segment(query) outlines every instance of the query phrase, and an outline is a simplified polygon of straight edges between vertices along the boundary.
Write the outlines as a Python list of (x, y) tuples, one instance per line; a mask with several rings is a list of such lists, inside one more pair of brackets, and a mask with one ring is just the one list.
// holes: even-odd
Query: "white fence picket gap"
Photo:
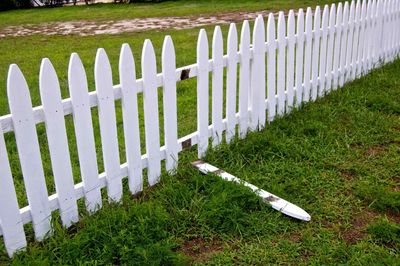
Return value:
[(242, 26), (241, 34), (240, 47), (240, 64), (239, 95), (239, 134), (240, 138), (243, 138), (247, 135), (249, 122), (249, 115), (248, 117), (250, 86), (250, 29), (249, 24), (247, 20), (245, 20)]
[(277, 112), (280, 117), (285, 113), (285, 95), (286, 83), (285, 85), (286, 79), (286, 25), (284, 12), (279, 12), (277, 33), (278, 51), (278, 58), (277, 67), (278, 65), (277, 74), (277, 93), (278, 97)]
[(214, 31), (212, 45), (212, 58), (213, 62), (212, 81), (212, 114), (213, 136), (212, 142), (214, 147), (215, 146), (221, 143), (222, 139), (223, 126), (222, 122), (223, 116), (223, 42), (222, 33), (220, 27), (216, 26)]
[(324, 91), (327, 93), (329, 93), (332, 87), (333, 69), (333, 56), (334, 52), (335, 36), (335, 32), (336, 10), (336, 5), (332, 3), (330, 10), (329, 20), (328, 43), (327, 53), (326, 68), (326, 85)]
[(120, 162), (118, 142), (116, 123), (115, 106), (114, 100), (111, 67), (108, 58), (104, 49), (101, 48), (97, 51), (95, 63), (95, 82), (98, 99), (98, 110), (100, 129), (102, 147), (107, 184), (107, 189), (109, 200), (119, 202), (122, 196), (122, 182), (119, 176), (120, 168)]
[(361, 0), (357, 0), (355, 9), (354, 28), (353, 46), (352, 53), (352, 59), (351, 76), (351, 80), (353, 80), (356, 78), (358, 63), (358, 57), (357, 59), (358, 53), (358, 48), (360, 32), (360, 26), (361, 20), (360, 22), (361, 10)]
[(54, 68), (49, 59), (42, 59), (39, 80), (40, 94), (44, 112), (46, 131), (52, 167), (58, 199), (61, 219), (64, 226), (68, 227), (74, 223), (78, 222), (78, 209), (74, 189), (74, 182), (73, 177), (67, 137), (60, 91), (60, 87), (57, 75)]
[(268, 18), (267, 31), (268, 52), (267, 59), (268, 60), (267, 65), (267, 87), (268, 95), (267, 93), (268, 99), (268, 121), (270, 122), (274, 120), (276, 113), (276, 42), (275, 38), (276, 34), (275, 19), (273, 13), (270, 13)]
[(304, 13), (303, 9), (300, 9), (297, 16), (297, 28), (296, 30), (297, 34), (296, 51), (296, 75), (295, 79), (296, 91), (296, 107), (300, 106), (303, 100), (303, 78), (304, 56)]
[(290, 112), (294, 102), (294, 85), (295, 51), (295, 18), (294, 11), (290, 9), (288, 17), (287, 44), (287, 66), (286, 85), (287, 99), (287, 103), (286, 108), (287, 112)]
[(305, 45), (305, 49), (304, 70), (304, 81), (303, 102), (307, 103), (310, 99), (311, 82), (311, 78), (312, 48), (312, 19), (313, 21), (312, 15), (313, 17), (311, 8), (307, 8), (306, 16), (306, 20), (305, 39), (306, 37)]
[(16, 194), (8, 157), (5, 143), (2, 129), (0, 124), (0, 188), (0, 224), (6, 249), (9, 256), (12, 257), (14, 253), (26, 247), (27, 244), (24, 231), (23, 224), (21, 217)]
[(335, 43), (333, 61), (333, 79), (332, 86), (334, 90), (336, 90), (338, 86), (339, 78), (340, 56), (341, 47), (342, 27), (342, 22), (343, 18), (342, 13), (342, 3), (339, 3), (338, 6), (337, 11), (336, 22), (336, 26)]
[(126, 155), (128, 167), (128, 181), (130, 192), (134, 195), (143, 190), (143, 181), (141, 159), (141, 149), (139, 123), (138, 110), (137, 93), (138, 89), (136, 83), (136, 71), (134, 58), (131, 50), (128, 44), (123, 44), (121, 50), (119, 64), (119, 72), (121, 88), (121, 97), (123, 121)]
[(231, 22), (228, 34), (227, 47), (227, 63), (226, 98), (226, 117), (227, 123), (226, 136), (226, 140), (228, 144), (235, 135), (236, 117), (237, 78), (237, 62), (238, 41), (236, 25)]
[(150, 186), (152, 186), (159, 182), (161, 171), (160, 145), (159, 128), (159, 119), (158, 112), (159, 114), (158, 101), (158, 90), (156, 81), (157, 75), (156, 59), (154, 49), (151, 41), (147, 39), (144, 44), (142, 54), (142, 60), (141, 60), (143, 80), (143, 97), (144, 107), (145, 129), (146, 150), (148, 158), (148, 182)]
[(178, 159), (177, 117), (177, 107), (176, 84), (175, 74), (176, 70), (176, 62), (174, 45), (170, 36), (166, 36), (164, 40), (162, 52), (162, 63), (163, 85), (163, 98), (164, 120), (164, 132), (166, 152), (166, 170), (171, 173), (174, 173), (177, 167)]
[(48, 194), (46, 186), (39, 145), (38, 138), (34, 121), (31, 100), (27, 83), (22, 73), (17, 65), (14, 64), (10, 66), (7, 82), (7, 90), (10, 110), (12, 115), (15, 135), (25, 187), (31, 212), (34, 230), (36, 239), (40, 241), (50, 232), (51, 228), (50, 222), (51, 220), (51, 212), (48, 199)]
[(319, 74), (319, 85), (318, 96), (321, 97), (324, 95), (326, 82), (326, 64), (327, 48), (328, 34), (329, 12), (329, 6), (325, 5), (323, 12), (322, 19), (322, 33), (320, 50), (320, 54), (319, 67), (320, 65)]
[(253, 31), (253, 59), (251, 62), (251, 86), (250, 95), (251, 93), (250, 102), (251, 113), (250, 126), (251, 130), (253, 131), (264, 128), (265, 124), (265, 99), (266, 95), (265, 90), (265, 32), (264, 21), (261, 15), (259, 15), (256, 20)]
[(102, 207), (102, 201), (100, 189), (100, 185), (98, 175), (99, 175), (97, 163), (91, 112), (89, 99), (87, 79), (84, 67), (77, 53), (72, 53), (69, 64), (68, 75), (69, 90), (71, 98), (73, 113), (74, 127), (76, 138), (80, 169), (85, 197), (85, 202), (86, 208), (89, 213), (93, 213)]
[(364, 64), (363, 59), (364, 47), (364, 43), (366, 39), (365, 37), (366, 33), (365, 31), (366, 21), (366, 0), (363, 0), (361, 6), (361, 10), (360, 27), (359, 40), (357, 56), (358, 57), (357, 62), (357, 70), (356, 77), (360, 77), (363, 73), (363, 66)]
[(320, 52), (321, 24), (321, 11), (319, 6), (317, 6), (315, 10), (314, 19), (313, 41), (312, 54), (312, 66), (311, 64), (312, 72), (312, 81), (311, 94), (311, 98), (314, 102), (317, 98), (318, 94), (318, 90), (319, 84), (318, 85), (319, 64)]
[(208, 135), (209, 113), (209, 78), (208, 59), (209, 55), (208, 48), (208, 40), (206, 32), (204, 29), (201, 29), (199, 35), (197, 45), (197, 66), (198, 70), (197, 79), (197, 120), (198, 142), (198, 157), (202, 158), (207, 150), (208, 146)]
[(339, 63), (340, 67), (339, 74), (339, 87), (342, 87), (344, 84), (344, 79), (346, 72), (345, 65), (346, 67), (346, 52), (347, 48), (348, 30), (349, 11), (349, 7), (348, 2), (345, 2), (343, 10), (342, 27), (341, 36), (340, 55), (340, 59)]
[(347, 82), (351, 80), (352, 66), (352, 56), (353, 44), (354, 28), (355, 8), (355, 3), (353, 0), (350, 5), (349, 21), (348, 24), (349, 25), (348, 32), (348, 36), (346, 52), (346, 67), (345, 65), (346, 72), (345, 79), (344, 77), (345, 82)]

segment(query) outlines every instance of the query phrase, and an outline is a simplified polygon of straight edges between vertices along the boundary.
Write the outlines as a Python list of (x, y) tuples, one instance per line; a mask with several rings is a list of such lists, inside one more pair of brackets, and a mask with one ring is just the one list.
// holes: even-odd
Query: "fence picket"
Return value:
[(304, 56), (304, 13), (303, 9), (299, 9), (298, 15), (297, 18), (297, 27), (296, 31), (297, 33), (296, 56), (296, 75), (295, 79), (296, 91), (296, 105), (298, 108), (301, 104), (303, 100), (303, 78)]
[(159, 119), (158, 115), (159, 111), (158, 104), (158, 92), (156, 80), (157, 72), (155, 53), (151, 41), (147, 39), (144, 44), (142, 54), (142, 60), (141, 60), (143, 80), (143, 96), (144, 108), (145, 130), (146, 150), (148, 158), (148, 182), (150, 186), (152, 186), (159, 182), (161, 171), (160, 145), (159, 128)]
[(227, 49), (227, 68), (226, 101), (226, 117), (227, 121), (226, 140), (228, 144), (235, 135), (236, 116), (237, 78), (237, 62), (238, 41), (236, 25), (231, 22), (228, 34)]
[(216, 26), (214, 31), (212, 43), (212, 58), (213, 62), (212, 79), (212, 114), (213, 136), (212, 142), (214, 147), (215, 146), (221, 143), (222, 139), (223, 126), (222, 122), (223, 116), (223, 42), (222, 33), (220, 27)]
[(320, 97), (324, 95), (326, 82), (326, 64), (327, 48), (328, 34), (329, 12), (329, 6), (325, 5), (323, 12), (322, 19), (322, 33), (320, 51), (320, 55), (319, 66), (320, 66), (319, 73), (319, 85), (318, 96)]
[(119, 72), (121, 88), (121, 97), (123, 121), (126, 155), (128, 167), (128, 181), (130, 192), (134, 195), (143, 190), (143, 181), (141, 159), (141, 151), (140, 136), (138, 112), (137, 92), (138, 90), (136, 83), (136, 73), (134, 57), (128, 44), (123, 44), (121, 49), (119, 63)]
[(326, 85), (324, 91), (327, 93), (329, 93), (332, 87), (333, 69), (333, 62), (334, 58), (333, 58), (335, 39), (335, 33), (336, 11), (336, 5), (332, 3), (330, 10), (329, 19), (328, 40), (327, 56), (326, 65)]
[(345, 64), (346, 74), (344, 78), (345, 83), (346, 82), (350, 81), (351, 77), (352, 69), (352, 60), (351, 62), (352, 57), (353, 43), (354, 27), (355, 7), (355, 3), (353, 0), (350, 5), (349, 17), (348, 26), (348, 37), (346, 51), (346, 60)]
[(262, 16), (258, 16), (256, 20), (255, 25), (253, 31), (253, 59), (251, 62), (251, 95), (250, 100), (251, 112), (250, 127), (253, 132), (258, 129), (262, 129), (265, 125), (265, 36), (264, 21)]
[(240, 68), (239, 91), (239, 134), (240, 138), (244, 138), (247, 134), (248, 130), (249, 120), (248, 112), (249, 106), (250, 80), (250, 29), (249, 24), (247, 20), (245, 20), (242, 26), (241, 34), (240, 47)]
[(366, 21), (366, 0), (363, 0), (361, 6), (361, 12), (360, 25), (359, 42), (357, 55), (358, 59), (357, 72), (356, 77), (360, 77), (363, 73), (363, 69), (364, 61), (363, 56), (364, 58), (364, 43), (366, 39), (365, 37), (366, 33), (365, 31)]
[(361, 10), (361, 0), (357, 0), (355, 9), (354, 28), (353, 46), (352, 50), (352, 54), (351, 65), (352, 65), (351, 70), (351, 80), (354, 80), (356, 77), (358, 65), (357, 57), (358, 53), (358, 47), (360, 39), (360, 26), (361, 20), (360, 22)]
[(312, 100), (315, 101), (318, 95), (318, 91), (319, 83), (318, 85), (319, 64), (320, 52), (321, 24), (321, 11), (319, 6), (317, 6), (315, 10), (314, 19), (313, 41), (312, 52), (312, 63), (311, 67), (312, 71), (311, 97)]
[(5, 143), (2, 128), (0, 123), (0, 185), (0, 224), (6, 249), (9, 256), (12, 257), (14, 253), (26, 247), (27, 243), (19, 208), (15, 189), (11, 171)]
[(28, 86), (24, 77), (18, 66), (14, 64), (10, 66), (7, 82), (7, 90), (10, 110), (12, 115), (15, 135), (25, 187), (31, 212), (34, 230), (36, 239), (40, 241), (50, 232), (51, 228), (50, 222), (51, 220), (51, 212), (48, 199), (48, 194), (46, 186), (39, 145), (38, 138), (34, 121), (31, 101)]
[(310, 99), (311, 82), (311, 78), (312, 48), (312, 39), (313, 41), (312, 26), (313, 16), (311, 8), (307, 8), (306, 16), (305, 35), (306, 40), (305, 43), (305, 49), (304, 70), (304, 85), (303, 98), (303, 102), (307, 103)]
[[(370, 38), (369, 51), (368, 50), (369, 55), (369, 59), (368, 70), (371, 71), (375, 64), (375, 46), (374, 48), (375, 38), (372, 36), (376, 36), (376, 1), (374, 0), (372, 0), (371, 5), (370, 23), (370, 36), (371, 34)], [(393, 39), (393, 34), (391, 34), (392, 41)], [(392, 26), (391, 29), (392, 31)]]
[(336, 90), (338, 86), (339, 78), (340, 56), (341, 46), (342, 26), (342, 3), (339, 3), (337, 8), (336, 25), (335, 44), (333, 60), (333, 83), (332, 81), (333, 86), (332, 86), (334, 90)]
[(178, 148), (177, 125), (177, 107), (176, 84), (175, 74), (176, 66), (175, 49), (172, 40), (170, 36), (166, 36), (164, 40), (162, 55), (163, 90), (163, 99), (165, 144), (166, 150), (166, 170), (171, 173), (174, 173), (177, 167), (178, 159)]
[(267, 92), (268, 102), (268, 121), (270, 122), (274, 120), (276, 113), (276, 42), (275, 37), (276, 33), (275, 24), (275, 19), (273, 13), (270, 13), (268, 18), (267, 31), (268, 52), (267, 73), (267, 88), (268, 94)]
[(206, 31), (203, 29), (201, 29), (199, 35), (197, 45), (197, 66), (198, 70), (197, 81), (197, 120), (198, 142), (198, 157), (201, 158), (204, 156), (206, 151), (208, 147), (208, 136), (209, 110), (209, 99), (208, 86), (209, 81), (208, 56), (209, 58), (208, 49), (208, 41)]
[(365, 17), (365, 28), (364, 37), (363, 58), (363, 73), (366, 74), (368, 73), (369, 69), (369, 61), (370, 57), (369, 50), (369, 43), (371, 39), (371, 29), (370, 25), (371, 9), (371, 1), (367, 1), (367, 7)]
[(285, 92), (286, 86), (285, 82), (286, 78), (286, 25), (284, 12), (279, 12), (278, 23), (277, 43), (278, 47), (277, 54), (278, 52), (277, 73), (277, 93), (278, 97), (277, 112), (280, 117), (285, 113)]
[(69, 90), (72, 104), (74, 124), (80, 168), (84, 191), (86, 208), (88, 212), (93, 213), (102, 207), (102, 200), (100, 190), (99, 177), (95, 147), (94, 136), (90, 106), (86, 73), (78, 54), (74, 53), (71, 56), (69, 64), (68, 75)]
[(290, 9), (288, 17), (287, 44), (287, 68), (286, 83), (287, 99), (287, 103), (286, 108), (287, 112), (290, 112), (294, 102), (294, 78), (295, 56), (295, 18), (294, 11)]
[(339, 87), (342, 87), (344, 84), (346, 72), (346, 52), (347, 48), (348, 32), (349, 9), (349, 5), (348, 2), (345, 2), (343, 10), (342, 26), (341, 37), (340, 61), (339, 66), (340, 64), (339, 77)]
[(54, 68), (49, 59), (42, 59), (40, 71), (39, 85), (40, 89), (40, 94), (44, 112), (46, 131), (52, 167), (58, 199), (61, 219), (64, 226), (68, 227), (72, 224), (78, 222), (78, 209), (75, 196), (73, 176), (65, 124), (61, 99), (60, 87), (57, 75)]
[(110, 201), (119, 202), (122, 196), (122, 182), (119, 176), (120, 168), (120, 162), (117, 133), (116, 122), (115, 107), (113, 91), (111, 67), (107, 56), (104, 49), (101, 48), (97, 51), (95, 63), (95, 82), (98, 99), (98, 111), (100, 126), (100, 131), (102, 147), (107, 184), (108, 196)]

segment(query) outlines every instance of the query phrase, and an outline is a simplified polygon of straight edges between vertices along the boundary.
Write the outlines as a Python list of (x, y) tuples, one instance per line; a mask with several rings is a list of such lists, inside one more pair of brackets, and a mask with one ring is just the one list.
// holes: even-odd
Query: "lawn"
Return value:
[[(125, 194), (122, 204), (105, 207), (93, 216), (86, 215), (81, 205), (81, 221), (68, 230), (62, 229), (55, 213), (54, 236), (42, 243), (33, 242), (32, 227), (26, 226), (30, 242), (27, 252), (19, 254), (12, 260), (8, 259), (0, 242), (0, 264), (137, 264), (205, 264), (214, 265), (237, 264), (264, 265), (273, 263), (288, 264), (351, 264), (355, 265), (378, 264), (395, 265), (399, 261), (400, 239), (400, 83), (398, 79), (400, 64), (399, 60), (375, 71), (320, 100), (302, 107), (285, 117), (276, 120), (263, 131), (251, 134), (244, 140), (237, 140), (230, 145), (223, 145), (207, 154), (206, 161), (301, 206), (312, 215), (311, 223), (300, 223), (272, 210), (246, 189), (223, 182), (215, 177), (201, 175), (190, 167), (190, 162), (196, 158), (196, 150), (182, 153), (179, 170), (176, 176), (163, 175), (161, 183), (152, 189), (147, 188), (139, 197), (131, 198), (125, 183)], [(198, 29), (191, 30), (135, 33), (81, 37), (77, 36), (35, 36), (0, 39), (0, 48), (3, 53), (0, 59), (0, 106), (0, 116), (8, 113), (5, 82), (9, 63), (18, 63), (28, 80), (34, 105), (39, 105), (38, 75), (41, 57), (50, 57), (59, 75), (63, 97), (68, 97), (67, 80), (67, 64), (71, 52), (78, 52), (87, 70), (90, 90), (94, 90), (93, 67), (96, 48), (105, 47), (114, 71), (114, 83), (118, 83), (117, 65), (120, 46), (127, 41), (131, 46), (139, 67), (142, 43), (147, 38), (152, 39), (159, 59), (164, 34), (171, 34), (177, 49), (177, 67), (195, 63), (195, 52)], [(195, 80), (187, 80), (178, 85), (178, 111), (179, 135), (183, 136), (196, 130)], [(6, 140), (21, 208), (27, 204), (17, 152), (12, 133), (7, 133)], [(54, 193), (54, 187), (44, 125), (37, 125), (49, 193)], [(66, 120), (76, 182), (81, 181), (72, 120), (69, 115)], [(216, 0), (213, 4), (226, 11), (229, 7), (247, 10), (262, 4), (261, 0), (244, 3)], [(117, 101), (117, 119), (121, 160), (125, 162), (121, 107)], [(99, 167), (102, 172), (102, 159), (97, 114), (94, 108), (93, 113)], [(296, 6), (305, 6), (306, 1), (270, 1), (279, 9)], [(54, 19), (52, 13), (70, 11), (56, 8), (43, 16), (35, 16), (36, 23)], [(157, 4), (150, 16), (163, 15), (163, 5), (178, 6), (179, 1)], [(85, 14), (85, 7), (71, 7), (79, 12), (66, 14), (62, 19), (78, 19)], [(89, 8), (100, 8), (110, 12), (115, 7), (121, 19), (126, 11), (118, 6), (97, 5)], [(24, 16), (32, 11), (21, 11), (20, 23), (24, 23)], [(93, 19), (101, 19), (100, 12), (91, 12)], [(212, 9), (202, 1), (195, 1), (202, 7)], [(210, 41), (213, 28), (206, 27)], [(136, 6), (124, 6), (133, 12)], [(222, 26), (225, 37), (228, 27)], [(136, 8), (150, 8), (144, 4)], [(1, 13), (8, 17), (13, 12)]]
[(60, 21), (85, 20), (93, 20), (98, 21), (128, 19), (130, 18), (172, 16), (188, 16), (204, 14), (217, 14), (222, 12), (267, 10), (276, 11), (303, 8), (309, 6), (314, 6), (338, 1), (333, 0), (248, 0), (244, 1), (226, 0), (178, 0), (174, 1), (167, 1), (156, 4), (146, 3), (138, 3), (126, 5), (124, 4), (98, 4), (87, 6), (81, 6), (46, 9), (36, 9), (0, 12), (0, 28), (13, 25), (32, 24)]

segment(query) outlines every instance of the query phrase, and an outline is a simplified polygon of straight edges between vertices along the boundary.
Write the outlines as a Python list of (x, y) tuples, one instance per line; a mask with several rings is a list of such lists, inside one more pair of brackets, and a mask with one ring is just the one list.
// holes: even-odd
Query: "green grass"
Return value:
[[(29, 242), (27, 252), (18, 254), (13, 260), (8, 259), (0, 240), (0, 264), (63, 265), (90, 264), (183, 265), (187, 264), (212, 265), (247, 264), (254, 265), (280, 264), (319, 265), (335, 264), (358, 265), (396, 265), (399, 260), (400, 172), (400, 82), (397, 77), (400, 72), (400, 61), (398, 60), (345, 87), (274, 122), (261, 132), (251, 134), (244, 140), (236, 140), (230, 145), (223, 145), (207, 154), (207, 161), (243, 179), (301, 206), (312, 215), (311, 223), (298, 222), (272, 210), (246, 189), (234, 184), (226, 183), (213, 176), (203, 176), (189, 166), (196, 157), (196, 150), (181, 153), (179, 172), (174, 176), (163, 175), (161, 183), (153, 188), (147, 188), (137, 199), (130, 196), (125, 182), (124, 200), (121, 204), (106, 205), (93, 216), (86, 215), (80, 199), (81, 221), (68, 230), (61, 228), (58, 213), (54, 214), (54, 235), (42, 243), (34, 242), (31, 225), (25, 226)], [(114, 83), (118, 83), (118, 55), (121, 44), (127, 42), (132, 46), (139, 78), (141, 48), (144, 40), (149, 37), (153, 42), (159, 59), (164, 34), (171, 34), (176, 45), (178, 67), (194, 63), (198, 28), (180, 31), (169, 31), (90, 36), (35, 36), (0, 39), (0, 50), (5, 51), (0, 58), (0, 116), (9, 113), (6, 92), (6, 77), (9, 64), (16, 63), (21, 67), (29, 85), (34, 105), (40, 105), (38, 82), (40, 59), (48, 56), (59, 74), (63, 98), (68, 97), (67, 80), (67, 65), (71, 51), (79, 53), (87, 70), (90, 91), (94, 89), (93, 66), (96, 48), (104, 47), (109, 55), (113, 70)], [(196, 131), (196, 101), (195, 96), (196, 83), (194, 79), (181, 82), (178, 87), (178, 119), (180, 136)], [(52, 9), (48, 12), (19, 11), (0, 14), (8, 16), (0, 23), (24, 23), (23, 17), (34, 17), (37, 22), (62, 19), (80, 19), (70, 16), (84, 16), (85, 6), (68, 9)], [(13, 133), (6, 133), (6, 140), (20, 207), (27, 204)], [(49, 193), (55, 192), (44, 125), (37, 126)], [(279, 9), (296, 6), (299, 1), (246, 2), (214, 1), (214, 5), (226, 10), (230, 7), (247, 10), (246, 5), (275, 3)], [(79, 165), (71, 115), (66, 119), (75, 183), (80, 181)], [(121, 159), (125, 162), (121, 107), (117, 101), (117, 121)], [(93, 114), (98, 162), (102, 172), (102, 157), (97, 114), (95, 108)], [(122, 18), (125, 11), (119, 6), (97, 5), (89, 8), (104, 10)], [(165, 4), (178, 6), (180, 2), (167, 2), (157, 5), (149, 16), (155, 16)], [(101, 16), (100, 12), (90, 12), (93, 20)], [(143, 129), (143, 113), (141, 112), (142, 145), (144, 144)], [(141, 6), (123, 6), (133, 12)], [(210, 41), (213, 28), (207, 27)], [(198, 4), (211, 10), (203, 1)], [(228, 27), (222, 26), (225, 37)]]
[(2, 12), (0, 14), (0, 28), (13, 25), (30, 24), (34, 24), (59, 21), (84, 20), (94, 20), (99, 21), (123, 19), (135, 18), (169, 16), (189, 16), (203, 14), (216, 14), (220, 12), (270, 10), (276, 11), (301, 8), (338, 1), (330, 0), (271, 0), (267, 1), (261, 0), (248, 0), (244, 1), (224, 0), (178, 0), (174, 1), (166, 1), (158, 4), (144, 3), (139, 3), (127, 5), (123, 4), (98, 4), (87, 6), (80, 6), (70, 7), (22, 10)]

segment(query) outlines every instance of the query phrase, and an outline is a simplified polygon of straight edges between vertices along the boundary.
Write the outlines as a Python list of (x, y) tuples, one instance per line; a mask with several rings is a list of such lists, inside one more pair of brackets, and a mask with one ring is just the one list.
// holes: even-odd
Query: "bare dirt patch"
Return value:
[(11, 26), (0, 29), (0, 38), (10, 37), (27, 36), (38, 34), (41, 35), (67, 35), (74, 34), (82, 36), (105, 34), (117, 34), (125, 32), (137, 32), (149, 30), (184, 29), (199, 27), (208, 25), (225, 24), (236, 22), (241, 22), (244, 20), (253, 20), (259, 15), (267, 16), (271, 11), (264, 11), (254, 12), (235, 12), (223, 13), (215, 15), (209, 15), (194, 17), (195, 16), (173, 17), (143, 18), (112, 21), (76, 21), (58, 22), (34, 25)]
[(214, 254), (223, 250), (223, 246), (222, 243), (216, 240), (207, 241), (201, 238), (196, 238), (185, 242), (179, 250), (177, 250), (181, 252), (187, 256), (192, 258), (192, 261), (197, 262), (203, 262), (207, 260), (213, 256)]
[(366, 232), (366, 227), (374, 220), (380, 215), (376, 213), (368, 210), (363, 210), (360, 214), (356, 215), (351, 223), (351, 228), (346, 229), (341, 231), (340, 233), (344, 241), (348, 244), (354, 244), (365, 237), (367, 233)]
[(387, 148), (385, 146), (381, 145), (377, 145), (373, 146), (366, 150), (364, 154), (365, 156), (369, 157), (378, 155), (383, 152), (386, 151)]

